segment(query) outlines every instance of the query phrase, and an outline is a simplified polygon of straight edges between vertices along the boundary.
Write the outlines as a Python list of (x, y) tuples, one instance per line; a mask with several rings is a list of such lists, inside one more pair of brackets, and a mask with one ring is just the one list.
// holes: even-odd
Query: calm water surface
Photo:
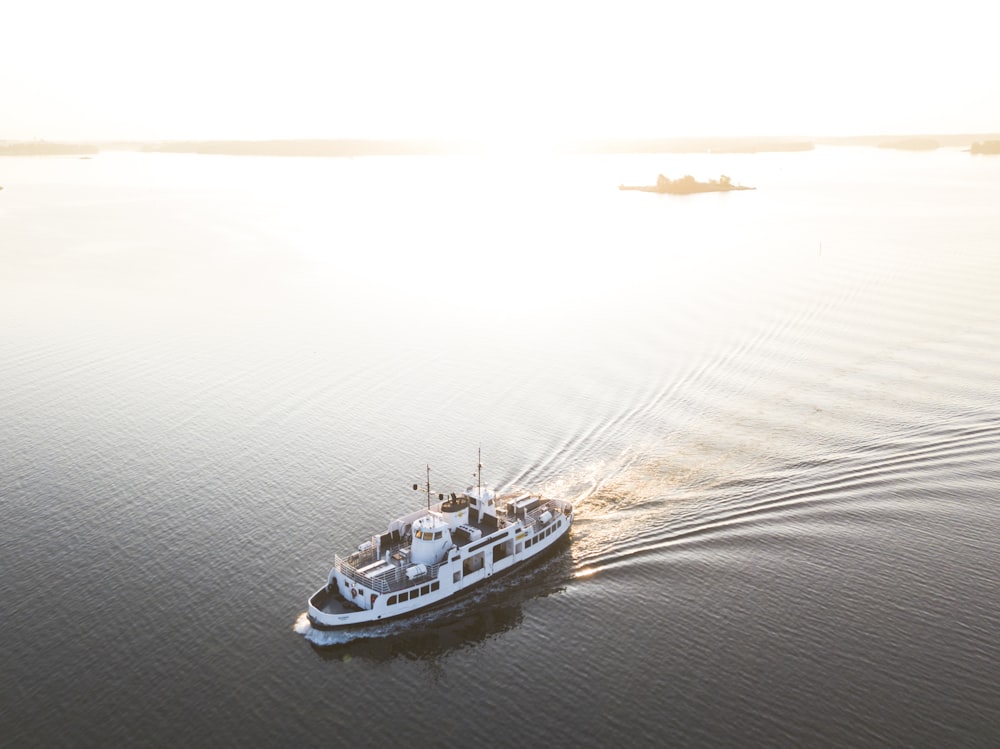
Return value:
[[(1000, 736), (1000, 161), (947, 148), (927, 154), (830, 148), (792, 154), (577, 157), (294, 159), (107, 153), (95, 157), (0, 160), (0, 578), (2, 744), (14, 746), (314, 746), (385, 745), (604, 746), (626, 739), (637, 746), (996, 746)], [(325, 578), (334, 557), (420, 501), (408, 488), (430, 464), (441, 492), (469, 484), (481, 445), (487, 481), (574, 499), (578, 518), (569, 544), (537, 566), (495, 581), (449, 608), (355, 636), (313, 632), (302, 620), (306, 598)], [(659, 173), (709, 178), (725, 173), (757, 191), (672, 197), (617, 191), (617, 184), (651, 183)]]

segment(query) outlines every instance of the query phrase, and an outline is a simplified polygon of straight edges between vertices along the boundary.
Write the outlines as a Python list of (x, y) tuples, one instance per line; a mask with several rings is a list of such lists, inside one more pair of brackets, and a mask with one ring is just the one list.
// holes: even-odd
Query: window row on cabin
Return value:
[(558, 522), (556, 525), (547, 527), (545, 530), (538, 534), (533, 538), (526, 540), (525, 544), (525, 548), (530, 548), (532, 544), (540, 541), (549, 536), (551, 532), (555, 531), (558, 525)]
[(434, 532), (430, 531), (417, 530), (414, 535), (417, 539), (426, 540), (436, 540), (441, 539), (443, 535), (443, 531), (438, 531)]
[(393, 595), (388, 598), (386, 605), (394, 605), (398, 602), (401, 603), (435, 591), (439, 590), (440, 583), (436, 581), (429, 584)]

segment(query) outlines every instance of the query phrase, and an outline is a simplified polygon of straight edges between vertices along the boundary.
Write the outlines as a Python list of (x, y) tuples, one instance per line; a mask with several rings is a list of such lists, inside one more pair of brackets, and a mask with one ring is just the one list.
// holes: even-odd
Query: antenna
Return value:
[(428, 463), (427, 468), (427, 481), (426, 485), (427, 499), (427, 506), (428, 512), (430, 509), (430, 468)]
[(481, 501), (482, 497), (482, 476), (481, 449), (481, 445), (478, 450), (478, 464), (477, 468), (478, 484), (478, 496)]

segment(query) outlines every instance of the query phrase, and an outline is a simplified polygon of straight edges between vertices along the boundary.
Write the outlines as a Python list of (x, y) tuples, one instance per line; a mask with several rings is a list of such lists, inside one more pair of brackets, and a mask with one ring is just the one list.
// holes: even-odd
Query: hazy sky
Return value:
[(800, 0), (663, 0), (659, 2), (506, 2), (417, 0), (405, 2), (284, 0), (277, 2), (194, 0), (22, 0), (6, 4), (0, 20), (0, 139), (388, 137), (425, 136), (659, 136), (713, 134), (839, 134), (1000, 131), (1000, 63), (989, 5), (981, 0), (807, 3)]

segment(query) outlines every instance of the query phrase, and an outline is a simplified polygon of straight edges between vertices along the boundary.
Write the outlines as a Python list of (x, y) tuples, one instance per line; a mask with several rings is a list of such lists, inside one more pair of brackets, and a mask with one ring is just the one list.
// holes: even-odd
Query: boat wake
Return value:
[[(727, 539), (745, 538), (747, 534), (793, 535), (828, 532), (851, 517), (866, 515), (874, 520), (887, 514), (919, 511), (901, 498), (917, 495), (925, 483), (939, 483), (939, 475), (968, 475), (968, 481), (977, 481), (995, 460), (1000, 449), (1000, 421), (969, 414), (961, 422), (948, 426), (916, 426), (879, 440), (848, 447), (824, 460), (812, 459), (782, 465), (764, 463), (745, 466), (745, 472), (713, 476), (698, 465), (686, 473), (660, 459), (634, 460), (576, 504), (572, 549), (574, 578), (588, 578), (600, 573), (658, 560), (664, 550), (683, 548), (710, 552)], [(864, 525), (849, 524), (854, 533), (873, 532)]]

